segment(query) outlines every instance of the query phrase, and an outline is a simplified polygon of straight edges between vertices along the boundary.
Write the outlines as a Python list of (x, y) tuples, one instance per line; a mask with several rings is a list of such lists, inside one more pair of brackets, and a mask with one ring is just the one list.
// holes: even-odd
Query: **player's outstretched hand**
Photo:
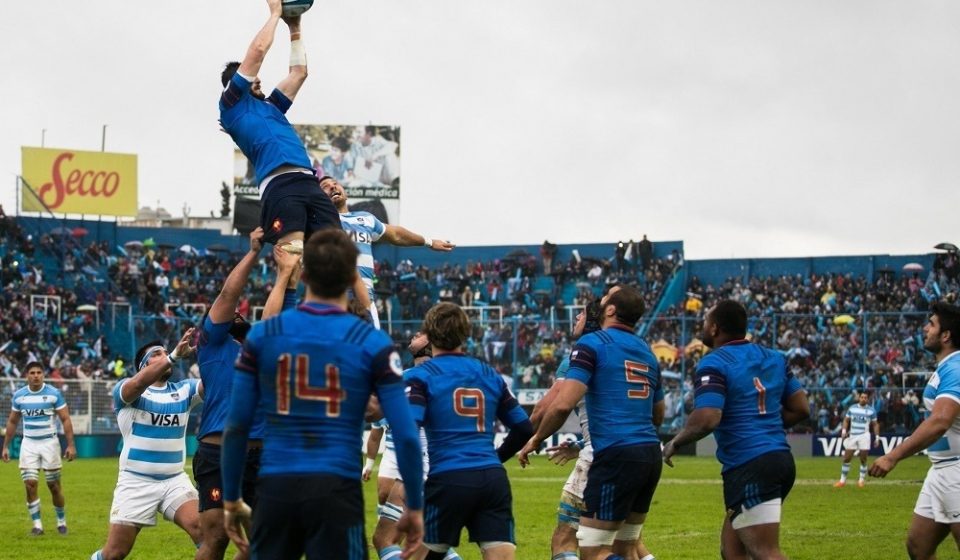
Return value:
[(372, 459), (367, 462), (364, 467), (361, 474), (361, 478), (363, 482), (368, 482), (371, 477), (373, 467), (372, 463)]
[(560, 445), (546, 448), (545, 451), (548, 455), (549, 460), (556, 464), (561, 466), (565, 464), (569, 461), (578, 457), (580, 453), (580, 449), (569, 441), (563, 441)]
[(423, 534), (424, 530), (423, 525), (423, 517), (422, 510), (412, 510), (405, 508), (401, 517), (398, 522), (396, 527), (398, 531), (406, 536), (405, 546), (400, 558), (406, 559), (412, 557), (422, 545)]
[(664, 463), (673, 468), (672, 458), (676, 453), (676, 447), (673, 440), (671, 440), (663, 447), (662, 454)]
[(888, 455), (885, 455), (875, 460), (869, 471), (870, 476), (874, 477), (883, 478), (896, 467), (897, 461), (892, 458)]
[(190, 327), (184, 334), (178, 343), (174, 351), (177, 359), (187, 358), (193, 355), (197, 347), (191, 345), (195, 334), (195, 328)]
[(442, 240), (436, 239), (432, 239), (431, 249), (435, 251), (446, 252), (452, 251), (456, 246), (455, 244), (449, 241)]
[(74, 445), (68, 445), (65, 450), (63, 457), (69, 462), (73, 461), (77, 455), (76, 449)]
[(283, 272), (293, 272), (300, 263), (302, 254), (287, 251), (282, 245), (275, 245), (273, 249), (273, 258), (279, 270)]
[(251, 509), (242, 499), (235, 501), (223, 501), (224, 519), (224, 527), (227, 534), (231, 540), (243, 554), (247, 554), (249, 545), (245, 532), (245, 526), (248, 525), (251, 518)]
[(258, 227), (249, 233), (250, 247), (250, 252), (255, 254), (259, 254), (263, 246), (263, 242), (264, 232), (262, 227)]

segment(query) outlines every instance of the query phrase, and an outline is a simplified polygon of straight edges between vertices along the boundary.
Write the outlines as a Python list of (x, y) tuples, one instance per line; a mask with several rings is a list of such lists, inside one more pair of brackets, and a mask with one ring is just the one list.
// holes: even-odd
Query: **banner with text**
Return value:
[[(338, 180), (347, 192), (349, 210), (369, 212), (385, 223), (394, 223), (398, 220), (400, 196), (400, 127), (388, 125), (293, 125), (302, 140), (314, 168), (319, 175), (329, 175)], [(239, 149), (234, 150), (234, 192), (239, 197), (256, 198), (258, 193), (253, 166)]]
[(84, 214), (136, 217), (137, 213), (137, 155), (58, 149), (22, 147), (22, 175), (23, 179), (21, 211), (42, 212), (48, 210), (57, 213)]
[[(837, 435), (812, 435), (813, 441), (812, 456), (841, 457), (844, 451), (843, 439)], [(876, 456), (881, 456), (888, 453), (905, 439), (907, 435), (888, 433), (884, 433), (879, 436), (879, 445), (870, 449), (869, 454)]]

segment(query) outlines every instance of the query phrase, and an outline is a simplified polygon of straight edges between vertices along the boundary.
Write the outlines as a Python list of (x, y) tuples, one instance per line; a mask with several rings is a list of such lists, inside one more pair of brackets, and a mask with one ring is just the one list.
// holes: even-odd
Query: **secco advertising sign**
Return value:
[(22, 194), (22, 210), (42, 212), (47, 209), (56, 213), (89, 214), (117, 216), (137, 216), (137, 155), (72, 150), (22, 147), (22, 175), (25, 182)]

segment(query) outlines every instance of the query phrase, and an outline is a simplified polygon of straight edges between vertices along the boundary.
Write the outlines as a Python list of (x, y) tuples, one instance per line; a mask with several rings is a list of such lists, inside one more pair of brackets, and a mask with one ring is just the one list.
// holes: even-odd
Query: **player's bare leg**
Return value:
[(779, 549), (779, 523), (767, 523), (736, 529), (737, 535), (745, 548), (749, 557), (755, 560), (785, 560), (786, 556)]
[(305, 241), (304, 232), (298, 231), (291, 231), (282, 236), (275, 244), (292, 253), (298, 252), (302, 254)]
[(483, 560), (514, 560), (516, 547), (511, 543), (499, 543), (495, 545), (481, 546)]
[(748, 560), (747, 551), (736, 532), (733, 528), (729, 513), (725, 519), (721, 533), (721, 558), (724, 560)]
[[(585, 517), (581, 517), (578, 538), (582, 560), (604, 560), (613, 553), (613, 544), (616, 531), (622, 526), (623, 521), (604, 521)], [(601, 532), (607, 532), (605, 537)]]
[(377, 482), (377, 495), (378, 503), (381, 507), (386, 503), (393, 489), (397, 485), (398, 479), (383, 477), (378, 477)]
[(101, 550), (92, 557), (98, 560), (122, 560), (130, 553), (140, 530), (139, 526), (119, 524), (110, 524), (106, 543)]
[(613, 553), (621, 556), (626, 560), (639, 560), (649, 555), (649, 551), (642, 545), (642, 538), (640, 532), (640, 527), (645, 522), (646, 514), (643, 513), (631, 512), (624, 523), (621, 527), (613, 544)]
[(23, 470), (20, 472), (24, 483), (26, 497), (27, 507), (33, 521), (33, 526), (32, 533), (35, 535), (43, 535), (42, 524), (40, 518), (40, 505), (38, 493), (38, 479), (36, 470), (31, 471)]
[(187, 533), (195, 544), (199, 545), (202, 537), (201, 533), (200, 520), (198, 509), (199, 500), (189, 500), (178, 507), (173, 518), (173, 522)]
[[(194, 560), (222, 560), (230, 541), (224, 529), (223, 512), (222, 508), (207, 510), (199, 513), (199, 517), (202, 539)], [(249, 556), (239, 551), (234, 555), (234, 560), (245, 560)], [(249, 534), (249, 527), (246, 532)]]
[(834, 487), (841, 488), (845, 486), (850, 467), (850, 464), (855, 450), (850, 449), (844, 451), (842, 467), (841, 468), (841, 477), (839, 481), (834, 484)]
[(858, 487), (862, 488), (865, 486), (865, 482), (867, 471), (868, 450), (864, 450), (859, 452), (860, 465), (858, 483)]
[(914, 514), (908, 532), (906, 546), (909, 557), (913, 560), (929, 560), (935, 558), (937, 547), (952, 530), (956, 540), (958, 531), (960, 531), (960, 525), (956, 524), (952, 525), (937, 523), (933, 519)]
[(576, 553), (578, 546), (576, 535), (577, 528), (564, 523), (558, 523), (554, 531), (551, 541), (551, 556), (555, 559), (564, 557), (560, 554), (568, 554), (573, 556), (568, 556), (571, 560), (577, 558)]
[[(397, 532), (396, 527), (397, 521), (388, 516), (380, 515), (372, 537), (372, 541), (375, 549), (378, 553), (388, 547), (399, 545), (402, 540), (402, 536)], [(386, 479), (378, 478), (378, 499), (379, 497), (380, 487), (379, 482), (383, 480), (390, 480), (394, 482), (387, 497), (380, 504), (391, 504), (402, 508), (405, 504), (404, 486), (391, 479)]]
[(61, 534), (67, 534), (66, 523), (64, 512), (65, 504), (65, 498), (62, 491), (62, 487), (60, 479), (60, 469), (45, 471), (46, 482), (51, 495), (52, 501), (57, 515), (58, 531)]

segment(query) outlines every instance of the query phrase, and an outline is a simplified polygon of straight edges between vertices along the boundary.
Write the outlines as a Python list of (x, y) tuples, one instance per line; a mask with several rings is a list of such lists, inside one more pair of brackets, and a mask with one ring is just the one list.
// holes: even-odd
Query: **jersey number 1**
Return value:
[(291, 406), (291, 383), (296, 398), (301, 400), (326, 402), (326, 417), (338, 417), (340, 413), (340, 404), (346, 397), (346, 392), (341, 388), (339, 369), (333, 364), (328, 364), (324, 367), (326, 386), (322, 387), (310, 386), (309, 381), (309, 354), (296, 354), (291, 376), (291, 364), (293, 357), (287, 352), (278, 357), (277, 366), (276, 395), (277, 399), (277, 413), (283, 415), (289, 414)]
[(753, 380), (754, 386), (758, 392), (758, 411), (760, 415), (766, 414), (766, 390), (759, 377), (754, 377)]

